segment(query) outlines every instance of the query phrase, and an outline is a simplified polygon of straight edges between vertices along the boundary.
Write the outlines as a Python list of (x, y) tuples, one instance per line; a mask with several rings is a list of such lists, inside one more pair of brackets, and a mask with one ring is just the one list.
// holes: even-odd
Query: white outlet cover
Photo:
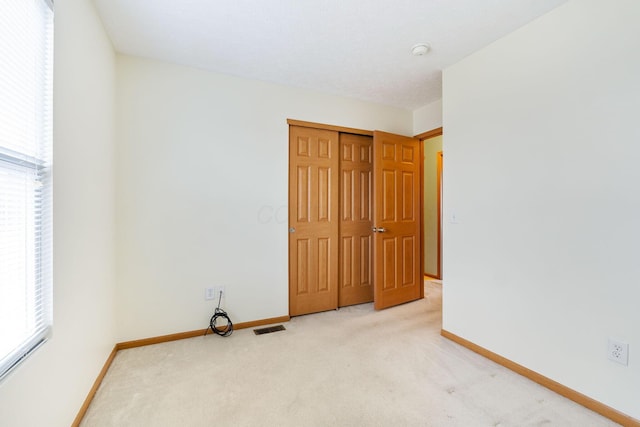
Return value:
[(215, 291), (213, 287), (208, 287), (206, 288), (205, 289), (205, 300), (211, 300), (215, 299)]
[(609, 337), (607, 351), (607, 356), (609, 360), (619, 363), (623, 365), (628, 366), (628, 361), (629, 347), (628, 343), (627, 343), (610, 338)]

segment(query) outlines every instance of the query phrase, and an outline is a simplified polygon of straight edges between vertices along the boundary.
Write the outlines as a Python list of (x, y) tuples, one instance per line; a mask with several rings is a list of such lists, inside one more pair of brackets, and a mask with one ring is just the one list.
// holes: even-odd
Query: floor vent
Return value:
[(254, 333), (257, 335), (260, 335), (274, 332), (286, 330), (284, 326), (282, 325), (277, 325), (275, 326), (267, 327), (258, 329), (254, 329)]

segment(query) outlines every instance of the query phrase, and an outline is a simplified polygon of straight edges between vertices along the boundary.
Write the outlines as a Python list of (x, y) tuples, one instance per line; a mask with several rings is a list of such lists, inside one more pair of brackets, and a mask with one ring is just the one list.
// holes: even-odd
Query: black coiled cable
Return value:
[[(224, 310), (220, 309), (220, 305), (222, 294), (220, 291), (218, 306), (215, 310), (214, 314), (211, 318), (209, 327), (205, 332), (205, 337), (210, 329), (215, 333), (221, 336), (226, 337), (232, 334), (233, 330), (233, 326), (232, 322), (227, 314)], [(217, 328), (216, 323), (219, 318), (227, 319), (226, 327), (222, 328)]]

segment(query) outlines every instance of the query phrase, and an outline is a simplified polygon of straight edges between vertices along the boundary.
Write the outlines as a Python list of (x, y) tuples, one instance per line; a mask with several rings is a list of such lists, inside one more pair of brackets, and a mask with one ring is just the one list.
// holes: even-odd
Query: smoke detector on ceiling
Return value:
[(423, 56), (427, 54), (431, 49), (431, 48), (430, 44), (426, 43), (420, 43), (415, 45), (414, 45), (411, 50), (412, 55), (417, 56)]

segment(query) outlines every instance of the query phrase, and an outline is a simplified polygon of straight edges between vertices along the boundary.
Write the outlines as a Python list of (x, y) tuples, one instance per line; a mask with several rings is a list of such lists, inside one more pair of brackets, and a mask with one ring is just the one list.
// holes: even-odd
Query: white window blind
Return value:
[(53, 7), (48, 0), (0, 0), (0, 379), (48, 338), (52, 322), (52, 225), (51, 221), (52, 195), (51, 167), (52, 123)]

